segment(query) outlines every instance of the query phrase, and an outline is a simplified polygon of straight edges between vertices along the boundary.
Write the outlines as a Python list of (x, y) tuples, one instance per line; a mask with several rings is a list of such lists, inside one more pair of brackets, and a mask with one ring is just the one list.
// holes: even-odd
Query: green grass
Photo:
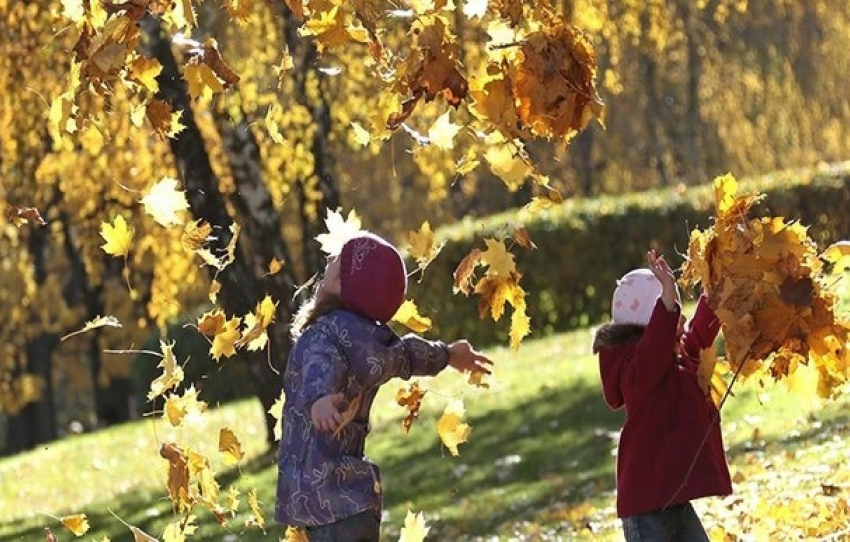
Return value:
[[(590, 329), (526, 342), (516, 354), (500, 347), (489, 352), (497, 362), (496, 381), (488, 391), (472, 388), (449, 369), (437, 378), (420, 381), (427, 390), (421, 415), (407, 436), (399, 426), (403, 410), (392, 401), (400, 380), (383, 387), (376, 402), (367, 453), (381, 466), (386, 505), (385, 540), (396, 540), (407, 510), (423, 512), (431, 528), (429, 540), (499, 540), (620, 539), (613, 507), (614, 459), (612, 452), (623, 414), (610, 411), (602, 402), (595, 357), (589, 352)], [(174, 518), (165, 488), (167, 463), (157, 453), (162, 442), (189, 443), (212, 458), (221, 487), (235, 486), (242, 494), (241, 513), (228, 524), (232, 540), (279, 540), (283, 530), (272, 523), (276, 474), (274, 455), (264, 451), (261, 411), (256, 402), (248, 401), (209, 411), (204, 423), (190, 429), (170, 429), (160, 420), (151, 418), (90, 434), (76, 435), (18, 456), (0, 460), (0, 540), (42, 540), (47, 526), (64, 541), (72, 538), (55, 517), (85, 512), (92, 527), (85, 540), (127, 540), (133, 535), (116, 517), (157, 537)], [(778, 388), (756, 391), (756, 386), (745, 382), (724, 408), (724, 430), (733, 471), (745, 472), (755, 453), (802, 449), (840, 433), (825, 433), (825, 428), (848, 423), (846, 398), (826, 408)], [(463, 397), (467, 410), (466, 421), (474, 428), (468, 443), (460, 445), (460, 457), (453, 457), (440, 444), (435, 423), (449, 398)], [(241, 439), (248, 457), (236, 469), (224, 467), (217, 449), (218, 428), (230, 426)], [(248, 516), (245, 493), (256, 487), (265, 514), (267, 534), (243, 525)], [(197, 509), (199, 529), (193, 539), (223, 540), (226, 533), (204, 509)]]

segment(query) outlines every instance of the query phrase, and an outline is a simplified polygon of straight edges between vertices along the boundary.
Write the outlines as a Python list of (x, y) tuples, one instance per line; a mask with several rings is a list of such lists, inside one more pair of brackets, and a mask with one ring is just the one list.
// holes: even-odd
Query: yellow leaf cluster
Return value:
[(763, 197), (753, 193), (739, 194), (737, 182), (730, 174), (714, 179), (716, 214), (714, 225), (704, 231), (694, 230), (691, 235), (687, 260), (683, 269), (682, 280), (685, 287), (701, 283), (722, 324), (727, 356), (731, 369), (745, 378), (757, 375), (781, 380), (792, 374), (802, 365), (811, 365), (817, 369), (819, 376), (819, 394), (827, 398), (850, 377), (850, 323), (835, 315), (836, 295), (832, 289), (836, 280), (825, 273), (824, 259), (837, 264), (844, 261), (845, 245), (839, 244), (829, 247), (822, 258), (803, 225), (778, 217), (748, 218), (751, 207)]
[[(503, 241), (489, 238), (484, 240), (488, 250), (473, 249), (459, 264), (454, 273), (454, 293), (460, 292), (467, 296), (473, 293), (480, 295), (479, 308), (479, 317), (483, 318), (489, 313), (492, 318), (497, 321), (503, 316), (506, 304), (511, 305), (514, 310), (511, 318), (510, 337), (510, 347), (516, 351), (522, 339), (530, 333), (530, 321), (526, 312), (525, 292), (519, 284), (522, 275), (517, 271), (513, 256), (507, 249)], [(488, 268), (483, 277), (475, 277), (475, 269), (479, 264)]]
[(540, 9), (538, 28), (524, 36), (516, 45), (518, 50), (505, 52), (497, 51), (483, 74), (470, 80), (470, 91), (473, 101), (470, 109), (478, 118), (488, 121), (509, 140), (530, 136), (568, 141), (595, 119), (602, 122), (604, 106), (596, 90), (596, 58), (590, 39), (582, 31), (570, 24), (560, 15)]

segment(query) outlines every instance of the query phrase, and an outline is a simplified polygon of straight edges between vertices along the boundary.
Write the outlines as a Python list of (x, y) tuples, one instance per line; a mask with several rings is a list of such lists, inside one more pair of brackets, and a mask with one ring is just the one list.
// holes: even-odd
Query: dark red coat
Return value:
[[(620, 436), (617, 459), (617, 513), (619, 517), (631, 517), (707, 496), (731, 494), (732, 489), (722, 441), (718, 411), (699, 387), (697, 377), (700, 351), (712, 344), (719, 330), (719, 321), (704, 299), (700, 298), (692, 321), (681, 337), (676, 337), (681, 307), (669, 312), (659, 298), (648, 324), (641, 335), (617, 344), (606, 344), (599, 336), (617, 336), (601, 328), (597, 333), (595, 349), (599, 352), (600, 370), (605, 400), (612, 409), (625, 407), (626, 417)], [(680, 355), (675, 355), (675, 346), (681, 340)]]

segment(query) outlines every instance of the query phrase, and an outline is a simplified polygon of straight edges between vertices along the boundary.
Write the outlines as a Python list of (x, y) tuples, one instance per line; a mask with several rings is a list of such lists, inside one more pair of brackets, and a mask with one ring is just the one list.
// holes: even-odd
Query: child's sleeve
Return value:
[(372, 342), (366, 345), (366, 360), (372, 360), (369, 364), (371, 370), (381, 370), (380, 382), (385, 382), (395, 377), (407, 380), (412, 376), (430, 376), (438, 374), (447, 366), (449, 359), (449, 351), (447, 345), (441, 341), (430, 341), (411, 333), (395, 339), (388, 345), (377, 342)]
[(290, 391), (286, 397), (286, 402), (297, 408), (308, 410), (317, 399), (326, 395), (336, 393), (341, 389), (345, 374), (346, 366), (344, 358), (337, 344), (324, 334), (315, 328), (310, 328), (299, 339), (293, 349), (293, 354), (288, 362), (287, 369), (287, 377)]
[(626, 387), (640, 392), (652, 388), (676, 362), (675, 355), (676, 335), (681, 312), (681, 305), (677, 302), (674, 310), (668, 311), (659, 297), (644, 333), (637, 343), (634, 362), (630, 363), (626, 376), (627, 380)]
[(701, 351), (711, 346), (719, 333), (720, 327), (720, 321), (714, 312), (710, 307), (705, 297), (701, 295), (698, 301), (694, 315), (685, 331), (682, 340), (684, 353), (698, 360)]

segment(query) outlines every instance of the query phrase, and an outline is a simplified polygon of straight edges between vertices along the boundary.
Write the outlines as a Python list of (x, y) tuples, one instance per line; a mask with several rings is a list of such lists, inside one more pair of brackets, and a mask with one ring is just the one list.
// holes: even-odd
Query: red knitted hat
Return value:
[(363, 232), (349, 240), (343, 246), (340, 256), (340, 265), (341, 297), (343, 306), (365, 317), (382, 322), (389, 321), (404, 301), (407, 284), (407, 275), (404, 262), (399, 252), (388, 242), (375, 234)]

